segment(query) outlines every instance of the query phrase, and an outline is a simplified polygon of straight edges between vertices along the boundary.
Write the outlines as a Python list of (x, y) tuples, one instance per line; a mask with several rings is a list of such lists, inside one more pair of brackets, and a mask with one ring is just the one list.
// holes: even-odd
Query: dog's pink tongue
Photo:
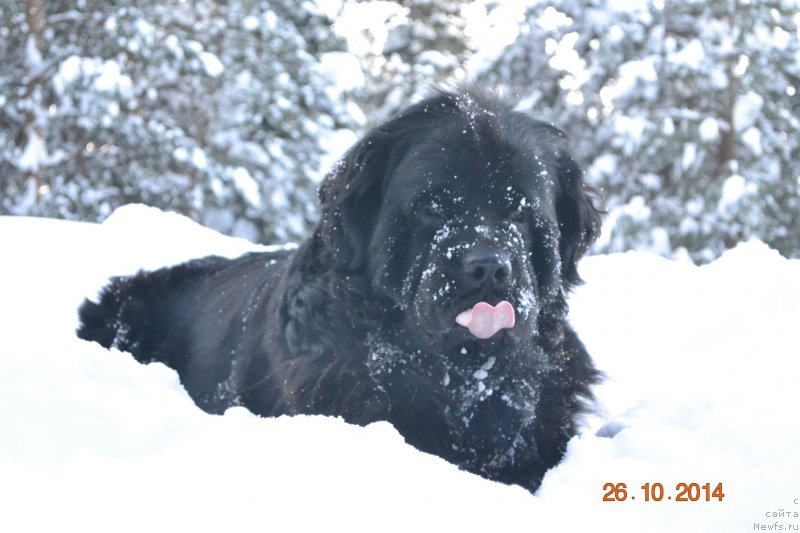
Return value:
[(509, 329), (514, 327), (515, 323), (515, 312), (513, 307), (508, 301), (502, 301), (494, 307), (485, 302), (479, 302), (470, 310), (465, 311), (459, 314), (456, 318), (456, 322), (460, 325), (467, 328), (471, 334), (480, 339), (488, 339), (502, 329)]

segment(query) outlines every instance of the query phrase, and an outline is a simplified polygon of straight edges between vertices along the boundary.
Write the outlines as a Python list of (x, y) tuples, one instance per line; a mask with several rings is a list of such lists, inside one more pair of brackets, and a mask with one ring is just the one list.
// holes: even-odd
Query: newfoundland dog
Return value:
[(500, 97), (471, 87), (450, 92), (440, 91), (369, 132), (345, 154), (320, 187), (321, 218), (312, 235), (293, 251), (253, 253), (234, 259), (207, 257), (169, 268), (111, 279), (96, 302), (86, 300), (80, 308), (79, 337), (130, 352), (140, 363), (163, 362), (178, 372), (182, 383), (198, 406), (212, 414), (240, 404), (260, 416), (307, 414), (338, 416), (355, 425), (388, 420), (411, 445), (484, 477), (536, 490), (546, 470), (558, 463), (582, 413), (592, 399), (590, 388), (600, 375), (567, 320), (566, 293), (580, 281), (575, 265), (598, 234), (600, 213), (560, 130), (517, 111)]

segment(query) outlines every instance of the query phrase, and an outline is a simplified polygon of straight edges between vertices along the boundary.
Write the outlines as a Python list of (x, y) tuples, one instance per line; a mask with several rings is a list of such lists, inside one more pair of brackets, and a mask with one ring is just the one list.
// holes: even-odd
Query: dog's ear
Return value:
[(328, 250), (335, 270), (350, 272), (359, 270), (365, 264), (366, 252), (383, 200), (385, 185), (398, 161), (396, 137), (383, 127), (372, 131), (349, 150), (328, 175), (319, 190), (322, 212), (321, 220), (318, 232)]
[(582, 282), (577, 270), (577, 263), (599, 235), (603, 212), (598, 206), (601, 202), (600, 195), (597, 190), (584, 182), (582, 170), (572, 157), (564, 149), (557, 154), (558, 192), (556, 208), (560, 232), (560, 240), (559, 245), (562, 264), (562, 274), (564, 281), (564, 288), (568, 289)]
[(365, 265), (366, 253), (383, 201), (383, 196), (389, 180), (401, 161), (409, 151), (441, 117), (457, 115), (458, 108), (453, 95), (442, 93), (429, 99), (416, 104), (374, 129), (348, 151), (326, 178), (320, 189), (322, 212), (318, 233), (329, 252), (335, 269), (340, 271), (355, 272)]

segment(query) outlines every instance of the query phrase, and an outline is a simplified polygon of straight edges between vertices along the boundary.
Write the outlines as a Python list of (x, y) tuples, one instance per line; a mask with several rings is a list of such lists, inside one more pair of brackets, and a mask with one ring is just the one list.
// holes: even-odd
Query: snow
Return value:
[[(75, 338), (76, 310), (84, 295), (94, 295), (108, 276), (171, 264), (212, 252), (231, 257), (258, 247), (201, 227), (180, 216), (136, 205), (118, 210), (102, 225), (0, 216), (0, 248), (4, 258), (0, 280), (0, 428), (0, 530), (17, 532), (69, 530), (100, 531), (329, 530), (345, 523), (350, 531), (704, 531), (748, 531), (778, 522), (788, 531), (800, 525), (800, 429), (796, 423), (800, 300), (800, 260), (787, 260), (757, 241), (741, 245), (703, 268), (639, 252), (589, 257), (580, 266), (586, 282), (571, 298), (571, 319), (607, 378), (596, 390), (601, 407), (569, 445), (565, 461), (549, 472), (536, 496), (468, 474), (435, 457), (413, 450), (386, 422), (359, 428), (325, 416), (261, 419), (238, 407), (221, 416), (206, 415), (192, 404), (173, 372), (160, 364), (140, 365), (129, 356)], [(724, 501), (674, 502), (676, 484), (723, 484)], [(626, 483), (629, 497), (623, 502), (602, 502), (606, 483)], [(665, 500), (645, 502), (640, 485), (663, 483)]]
[[(507, 46), (513, 43), (520, 33), (520, 25), (525, 19), (525, 12), (530, 2), (526, 0), (507, 0), (503, 2), (493, 2), (489, 0), (481, 0), (463, 4), (460, 11), (466, 23), (463, 33), (476, 51), (465, 61), (464, 70), (474, 76), (478, 75), (491, 65)], [(546, 9), (546, 14), (554, 14)], [(548, 22), (552, 19), (547, 17)]]
[(677, 65), (682, 65), (694, 70), (700, 69), (706, 56), (704, 46), (700, 39), (692, 39), (684, 48), (677, 52), (669, 54), (668, 59), (669, 62)]
[(624, 142), (624, 153), (630, 153), (636, 150), (641, 143), (644, 136), (644, 132), (648, 127), (648, 122), (646, 118), (641, 116), (631, 116), (619, 115), (614, 118), (614, 131), (619, 135), (620, 140)]
[(25, 64), (30, 70), (35, 72), (41, 68), (43, 63), (41, 51), (40, 51), (35, 38), (32, 34), (26, 38), (25, 55)]
[(675, 131), (675, 125), (673, 119), (669, 118), (663, 118), (661, 126), (661, 130), (664, 135), (668, 137), (674, 135)]
[(212, 77), (219, 77), (225, 71), (224, 65), (216, 55), (207, 51), (203, 51), (199, 53), (199, 57), (207, 74)]
[(341, 12), (343, 6), (342, 4), (342, 0), (313, 0), (304, 3), (304, 7), (310, 10), (326, 17), (331, 20), (335, 20)]
[(611, 154), (604, 154), (599, 156), (593, 161), (591, 166), (586, 173), (588, 180), (593, 183), (599, 182), (602, 177), (612, 175), (617, 171), (617, 158)]
[(737, 98), (734, 108), (734, 126), (738, 132), (744, 131), (754, 125), (757, 119), (761, 116), (761, 112), (764, 102), (763, 97), (753, 91), (750, 91), (745, 94)]
[[(519, 34), (519, 23), (525, 20), (525, 12), (530, 6), (528, 0), (510, 0), (503, 2), (495, 2), (484, 0), (464, 5), (462, 9), (462, 14), (467, 21), (466, 36), (473, 40), (475, 47), (481, 53), (489, 54), (500, 50), (513, 42)], [(554, 15), (552, 11), (545, 10), (545, 15)], [(545, 17), (548, 21), (552, 19)]]
[(578, 32), (568, 32), (561, 40), (547, 39), (545, 46), (545, 51), (550, 57), (549, 64), (553, 69), (565, 71), (576, 76), (584, 69), (585, 63), (574, 48), (580, 38)]
[(746, 74), (748, 69), (750, 65), (750, 60), (748, 56), (741, 54), (738, 61), (733, 70), (733, 74), (738, 77), (742, 77)]
[(183, 147), (177, 147), (173, 152), (173, 156), (177, 161), (184, 162), (191, 162), (192, 165), (199, 170), (205, 170), (208, 166), (208, 161), (207, 157), (202, 149), (198, 147), (192, 147), (191, 152)]
[(21, 170), (31, 171), (35, 172), (39, 170), (43, 163), (47, 158), (47, 152), (44, 139), (38, 133), (35, 128), (27, 128), (27, 134), (28, 138), (25, 147), (16, 164)]
[(619, 68), (619, 77), (615, 85), (616, 92), (613, 98), (628, 98), (637, 93), (642, 93), (646, 98), (651, 99), (655, 98), (657, 93), (656, 83), (658, 80), (656, 65), (657, 58), (653, 57), (629, 61), (623, 64)]
[(54, 83), (57, 88), (62, 87), (58, 92), (63, 92), (63, 85), (69, 84), (75, 81), (81, 74), (81, 57), (76, 55), (72, 55), (63, 60), (59, 65), (59, 69), (54, 79)]
[(735, 174), (726, 179), (723, 183), (722, 190), (718, 206), (718, 211), (722, 212), (729, 211), (733, 212), (746, 197), (751, 197), (757, 193), (757, 185), (751, 182), (747, 182), (741, 175)]
[(53, 79), (53, 84), (59, 94), (64, 94), (68, 86), (76, 82), (82, 77), (93, 79), (93, 85), (96, 90), (102, 92), (116, 93), (127, 98), (132, 94), (133, 83), (130, 77), (122, 73), (120, 65), (115, 61), (89, 57), (82, 57), (75, 55), (71, 55), (61, 62), (58, 70)]
[(536, 18), (536, 23), (543, 29), (550, 32), (553, 32), (564, 26), (568, 26), (573, 23), (573, 19), (551, 6), (547, 6), (540, 16)]
[(693, 143), (686, 143), (683, 148), (683, 153), (681, 159), (681, 168), (685, 171), (687, 170), (696, 164), (697, 156), (697, 146)]
[(242, 167), (236, 167), (231, 173), (231, 175), (235, 188), (242, 194), (249, 205), (258, 208), (262, 206), (262, 201), (259, 186), (256, 180), (250, 174), (246, 168)]
[(709, 143), (717, 141), (719, 138), (720, 125), (716, 119), (711, 117), (707, 117), (699, 124), (699, 132), (701, 140)]
[(608, 9), (617, 13), (626, 13), (647, 12), (648, 8), (647, 1), (643, 0), (607, 0)]
[(408, 11), (397, 3), (385, 1), (387, 2), (347, 2), (333, 26), (336, 33), (346, 39), (350, 51), (360, 56), (368, 54), (381, 54), (389, 38), (391, 30), (405, 18)]
[(363, 88), (365, 81), (364, 73), (356, 56), (348, 52), (335, 51), (324, 53), (320, 55), (318, 68), (327, 81), (326, 85), (326, 89), (332, 99), (336, 101), (341, 100), (344, 93), (358, 89)]
[(119, 64), (114, 60), (104, 61), (100, 60), (95, 62), (89, 70), (93, 74), (97, 76), (94, 81), (94, 85), (98, 90), (107, 92), (118, 91), (122, 93), (130, 93), (132, 84), (130, 78), (122, 74)]
[(257, 17), (253, 15), (247, 15), (242, 21), (242, 26), (245, 30), (250, 31), (254, 31), (258, 28), (260, 23)]
[[(325, 176), (327, 172), (335, 166), (337, 162), (347, 150), (360, 139), (353, 130), (339, 129), (327, 132), (320, 136), (320, 145), (323, 151), (318, 169), (317, 175), (320, 181)], [(356, 114), (361, 124), (365, 123), (366, 119), (363, 114), (351, 113), (351, 115)]]
[(750, 127), (742, 134), (741, 139), (744, 145), (747, 146), (753, 155), (759, 156), (763, 155), (762, 135), (760, 130), (755, 127)]

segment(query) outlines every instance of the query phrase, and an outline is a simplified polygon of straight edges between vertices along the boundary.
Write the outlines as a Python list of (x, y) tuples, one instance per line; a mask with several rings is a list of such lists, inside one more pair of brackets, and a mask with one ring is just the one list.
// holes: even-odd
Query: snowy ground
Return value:
[[(126, 207), (101, 225), (19, 218), (0, 218), (0, 485), (0, 531), (151, 531), (370, 531), (709, 531), (800, 530), (800, 349), (800, 261), (787, 261), (758, 242), (740, 246), (709, 266), (697, 267), (638, 253), (587, 258), (580, 268), (587, 282), (571, 299), (573, 321), (608, 380), (597, 389), (603, 408), (571, 442), (564, 463), (548, 473), (537, 495), (484, 480), (407, 446), (387, 423), (361, 428), (323, 417), (260, 419), (239, 408), (214, 417), (195, 408), (172, 371), (161, 365), (140, 366), (128, 355), (75, 339), (76, 309), (84, 295), (93, 295), (107, 276), (160, 266), (209, 253), (236, 255), (254, 245), (220, 236), (177, 216), (142, 207)], [(677, 483), (723, 485), (724, 500), (676, 502)], [(605, 483), (627, 483), (627, 501), (603, 502)], [(643, 483), (662, 483), (663, 501), (644, 501)], [(612, 438), (598, 437), (596, 432), (606, 424), (623, 429)]]

